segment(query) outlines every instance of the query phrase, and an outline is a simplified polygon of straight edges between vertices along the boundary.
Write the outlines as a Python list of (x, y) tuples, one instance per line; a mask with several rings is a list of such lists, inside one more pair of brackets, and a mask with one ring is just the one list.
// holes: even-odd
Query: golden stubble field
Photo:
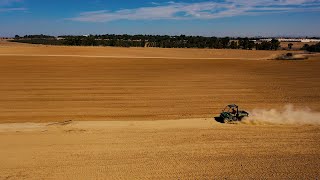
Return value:
[(304, 48), (302, 47), (306, 44), (310, 45), (314, 45), (318, 43), (316, 42), (281, 42), (280, 45), (281, 49), (282, 48), (288, 49), (288, 44), (292, 44), (292, 49), (298, 50), (302, 48)]
[[(272, 56), (276, 52), (272, 51), (211, 50), (182, 49), (124, 48), (65, 47), (25, 46), (0, 47), (0, 93), (2, 97), (0, 105), (0, 116), (1, 122), (39, 122), (75, 120), (156, 120), (211, 117), (229, 103), (235, 103), (248, 110), (256, 108), (280, 108), (289, 103), (299, 106), (308, 106), (318, 111), (320, 110), (320, 73), (319, 69), (320, 62), (317, 57), (306, 61), (289, 62), (265, 60), (254, 60)], [(222, 59), (224, 58), (240, 58), (238, 59)], [(217, 59), (203, 59), (205, 58), (219, 58)], [(158, 57), (167, 57), (162, 60)], [(153, 51), (156, 56), (151, 56)], [(101, 57), (93, 57), (97, 55)]]
[[(122, 179), (222, 179), (274, 178), (315, 179), (319, 178), (320, 142), (320, 125), (276, 124), (219, 124), (212, 119), (227, 103), (236, 103), (246, 110), (275, 108), (279, 109), (288, 104), (292, 104), (298, 107), (309, 107), (315, 111), (320, 111), (320, 58), (315, 56), (305, 61), (281, 61), (265, 60), (281, 51), (201, 50), (191, 49), (117, 48), (87, 47), (57, 47), (0, 43), (0, 158), (2, 162), (0, 166), (0, 179)], [(52, 123), (72, 120), (67, 123)]]

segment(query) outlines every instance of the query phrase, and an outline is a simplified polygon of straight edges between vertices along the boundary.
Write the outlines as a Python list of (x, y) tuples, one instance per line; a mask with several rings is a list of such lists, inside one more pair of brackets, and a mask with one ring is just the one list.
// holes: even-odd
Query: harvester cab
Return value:
[(241, 121), (244, 117), (248, 117), (249, 115), (249, 113), (245, 111), (242, 110), (240, 111), (238, 106), (234, 104), (229, 104), (231, 105), (227, 105), (222, 111), (220, 115), (221, 116), (215, 117), (215, 119), (216, 121), (222, 123), (228, 123), (237, 121)]

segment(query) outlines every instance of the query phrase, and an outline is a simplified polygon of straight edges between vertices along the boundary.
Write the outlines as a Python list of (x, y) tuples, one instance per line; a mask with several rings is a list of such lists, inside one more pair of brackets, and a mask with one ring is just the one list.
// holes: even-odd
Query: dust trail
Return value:
[(273, 109), (266, 110), (268, 109), (254, 109), (254, 110), (250, 112), (250, 116), (243, 121), (244, 123), (249, 124), (292, 124), (309, 125), (307, 124), (314, 125), (320, 125), (320, 113), (312, 111), (311, 109), (306, 107), (306, 108), (299, 109), (290, 104), (291, 105), (286, 105), (283, 109), (279, 110)]

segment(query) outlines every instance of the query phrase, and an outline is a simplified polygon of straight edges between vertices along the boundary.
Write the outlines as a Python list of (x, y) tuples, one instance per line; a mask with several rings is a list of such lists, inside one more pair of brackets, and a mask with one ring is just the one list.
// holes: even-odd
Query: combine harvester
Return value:
[(228, 123), (240, 121), (245, 117), (248, 117), (249, 115), (249, 113), (245, 111), (240, 111), (237, 105), (233, 104), (230, 104), (225, 107), (220, 115), (221, 116), (215, 117), (215, 119), (216, 121), (222, 123)]

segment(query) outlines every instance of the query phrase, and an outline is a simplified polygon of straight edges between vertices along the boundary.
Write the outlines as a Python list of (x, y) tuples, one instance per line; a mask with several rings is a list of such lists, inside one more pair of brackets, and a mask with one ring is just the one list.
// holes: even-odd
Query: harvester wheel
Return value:
[(225, 123), (230, 123), (230, 119), (226, 118), (222, 121)]

